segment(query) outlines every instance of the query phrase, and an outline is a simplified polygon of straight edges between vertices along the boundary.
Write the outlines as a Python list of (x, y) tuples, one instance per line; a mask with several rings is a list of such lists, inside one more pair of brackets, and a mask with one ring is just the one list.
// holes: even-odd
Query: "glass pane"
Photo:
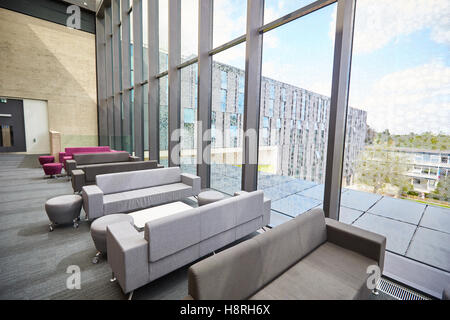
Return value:
[(234, 39), (246, 33), (246, 28), (247, 2), (240, 0), (214, 0), (213, 29), (213, 47), (216, 47)]
[(212, 102), (211, 143), (211, 187), (228, 194), (232, 195), (241, 189), (243, 122), (243, 103), (244, 87), (245, 42), (244, 43), (213, 56)]
[(160, 147), (160, 163), (166, 167), (168, 167), (168, 77), (166, 76), (159, 79), (159, 115), (160, 119), (159, 123)]
[(196, 165), (197, 143), (196, 136), (197, 126), (196, 122), (197, 118), (197, 63), (181, 69), (181, 165), (182, 171), (194, 174), (196, 174)]
[(345, 150), (341, 202), (340, 220), (383, 235), (387, 236), (387, 250), (450, 272), (450, 251), (449, 244), (450, 224), (446, 222), (450, 216), (450, 183), (448, 158), (450, 146), (450, 50), (448, 34), (448, 18), (450, 14), (450, 3), (446, 1), (395, 1), (395, 5), (373, 0), (357, 1)]
[(333, 20), (336, 4), (327, 7), (268, 32), (264, 36), (262, 71), (263, 77), (261, 86), (259, 158), (258, 169), (258, 189), (263, 189), (266, 196), (272, 199), (272, 214), (274, 223), (294, 217), (322, 204), (325, 173), (331, 87), (334, 46), (334, 41), (329, 32), (330, 26)]
[(159, 49), (160, 53), (159, 64), (159, 71), (162, 72), (168, 70), (168, 0), (159, 0)]
[(199, 0), (182, 0), (181, 3), (181, 62), (189, 60), (192, 58), (197, 56), (198, 50), (198, 6)]
[(293, 11), (301, 8), (315, 1), (316, 0), (291, 0), (287, 1), (273, 0), (265, 0), (264, 19), (264, 23), (266, 24), (286, 15)]

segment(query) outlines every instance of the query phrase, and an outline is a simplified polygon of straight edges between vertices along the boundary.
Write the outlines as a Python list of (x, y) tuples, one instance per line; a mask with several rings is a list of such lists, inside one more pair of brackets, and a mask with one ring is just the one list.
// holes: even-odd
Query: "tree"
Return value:
[(387, 147), (378, 145), (378, 146), (367, 147), (361, 154), (357, 162), (356, 171), (356, 181), (367, 186), (373, 187), (373, 193), (379, 193), (383, 192), (387, 185), (392, 185), (397, 187), (399, 196), (403, 192), (409, 191), (412, 187), (409, 179), (405, 174), (408, 170), (408, 156), (404, 153), (391, 150)]
[(432, 193), (434, 194), (440, 199), (438, 200), (446, 201), (450, 201), (450, 177), (448, 176), (444, 177), (442, 177), (438, 183), (434, 192)]

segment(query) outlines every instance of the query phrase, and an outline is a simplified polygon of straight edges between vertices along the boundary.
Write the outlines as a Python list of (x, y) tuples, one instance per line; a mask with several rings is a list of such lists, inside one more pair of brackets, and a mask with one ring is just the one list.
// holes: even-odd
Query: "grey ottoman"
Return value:
[(221, 192), (210, 190), (206, 191), (204, 191), (199, 194), (198, 197), (198, 205), (201, 206), (218, 201), (224, 199), (224, 195)]
[(132, 224), (134, 223), (133, 219), (130, 215), (126, 214), (110, 214), (112, 215), (107, 215), (99, 218), (92, 222), (90, 230), (93, 241), (95, 246), (98, 251), (92, 262), (95, 264), (98, 263), (101, 254), (106, 254), (107, 250), (106, 237), (106, 232), (107, 226), (114, 223), (127, 221)]
[(60, 224), (73, 223), (73, 227), (75, 228), (79, 227), (77, 221), (79, 220), (82, 204), (82, 197), (78, 195), (63, 195), (65, 196), (60, 196), (47, 200), (45, 204), (45, 209), (49, 219), (51, 223), (49, 227), (50, 231), (53, 231), (55, 225)]

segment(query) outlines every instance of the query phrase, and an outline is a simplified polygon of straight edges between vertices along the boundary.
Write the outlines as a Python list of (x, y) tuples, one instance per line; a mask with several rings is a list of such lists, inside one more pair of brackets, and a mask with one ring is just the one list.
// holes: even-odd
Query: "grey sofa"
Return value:
[(82, 186), (83, 207), (89, 219), (94, 219), (105, 215), (117, 213), (125, 213), (183, 199), (187, 197), (198, 195), (200, 191), (200, 177), (185, 173), (181, 173), (180, 167), (164, 168), (116, 173), (100, 175), (96, 175), (96, 185)]
[(250, 234), (270, 223), (270, 200), (264, 198), (263, 191), (255, 191), (222, 200), (146, 223), (144, 232), (139, 232), (128, 223), (118, 223), (107, 225), (107, 253), (108, 261), (117, 280), (123, 291), (127, 293), (206, 255), (249, 234)]
[(191, 266), (188, 271), (188, 299), (236, 300), (247, 299), (263, 300), (282, 299), (365, 299), (370, 292), (366, 284), (368, 276), (366, 272), (368, 266), (377, 265), (383, 270), (386, 240), (383, 236), (329, 219), (325, 219), (322, 209), (314, 209), (295, 218), (271, 230)]
[(112, 173), (134, 171), (145, 170), (150, 169), (163, 168), (163, 166), (158, 164), (156, 161), (152, 160), (150, 161), (133, 161), (127, 162), (107, 163), (103, 163), (87, 165), (83, 166), (78, 169), (72, 170), (72, 175), (71, 179), (74, 192), (80, 192), (83, 186), (95, 184), (95, 177), (98, 175)]
[(69, 177), (74, 169), (82, 169), (86, 166), (103, 163), (114, 163), (135, 161), (139, 161), (141, 159), (131, 155), (125, 151), (120, 151), (116, 152), (90, 153), (81, 153), (73, 155), (73, 159), (65, 161), (65, 169)]

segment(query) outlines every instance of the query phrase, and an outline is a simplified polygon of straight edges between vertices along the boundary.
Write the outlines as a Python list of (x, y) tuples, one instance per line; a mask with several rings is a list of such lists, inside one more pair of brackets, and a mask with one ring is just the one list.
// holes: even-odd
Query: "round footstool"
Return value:
[(53, 156), (40, 156), (39, 158), (39, 162), (41, 166), (48, 163), (53, 163), (55, 159), (55, 157)]
[(62, 168), (62, 164), (60, 163), (47, 163), (43, 165), (43, 169), (45, 174), (50, 176), (52, 177), (57, 174), (61, 174)]
[(49, 219), (51, 221), (49, 229), (53, 232), (54, 225), (59, 224), (73, 223), (73, 227), (75, 228), (79, 227), (77, 221), (79, 220), (82, 204), (82, 197), (78, 195), (65, 195), (49, 199), (45, 204), (45, 209)]
[(92, 222), (90, 232), (95, 246), (98, 251), (92, 262), (95, 264), (98, 263), (100, 255), (107, 253), (106, 234), (106, 230), (108, 225), (119, 222), (128, 222), (131, 224), (135, 223), (131, 215), (125, 214), (111, 214), (99, 218)]
[(204, 191), (199, 194), (198, 197), (198, 205), (201, 206), (218, 201), (224, 199), (224, 195), (221, 192), (210, 190), (206, 191)]

